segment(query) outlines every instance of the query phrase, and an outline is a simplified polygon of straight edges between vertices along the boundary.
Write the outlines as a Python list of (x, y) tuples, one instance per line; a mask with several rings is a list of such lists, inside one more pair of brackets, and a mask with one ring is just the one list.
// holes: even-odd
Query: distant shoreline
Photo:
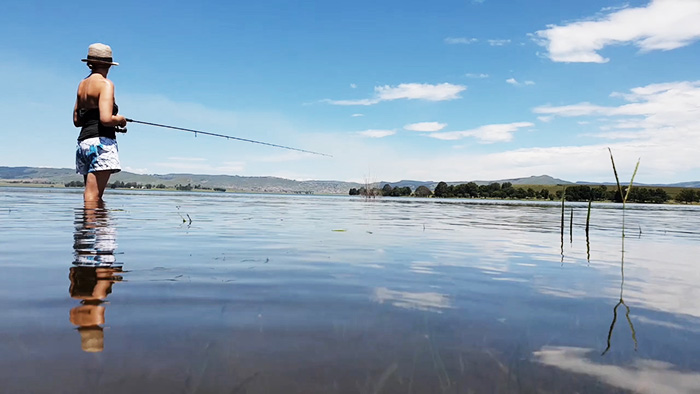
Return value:
[[(223, 191), (219, 190), (205, 189), (179, 190), (171, 187), (165, 188), (135, 188), (114, 188), (108, 190), (151, 192), (192, 192), (209, 194), (214, 193), (245, 194), (295, 195), (326, 196), (345, 196), (369, 200), (387, 198), (387, 196), (378, 196), (373, 197), (357, 196), (351, 196), (347, 194), (300, 193), (296, 192), (264, 191), (227, 190)], [(510, 198), (492, 198), (476, 197), (472, 198), (464, 197), (429, 197), (407, 196), (396, 197), (388, 196), (391, 198), (428, 198), (438, 200), (502, 201), (523, 202), (557, 202), (562, 201), (556, 199), (528, 198), (524, 199)], [(56, 189), (82, 191), (82, 187), (67, 187), (61, 184), (51, 183), (42, 183), (22, 181), (9, 182), (4, 180), (0, 182), (0, 188), (15, 188)], [(700, 202), (679, 202), (672, 199), (663, 203), (644, 203), (628, 202), (628, 204), (670, 205), (691, 206), (700, 205)], [(524, 186), (550, 188), (558, 188), (560, 189), (566, 185), (522, 185)], [(606, 200), (602, 201), (593, 201), (593, 204), (602, 203), (616, 203), (611, 200)], [(585, 203), (585, 201), (567, 201), (567, 203)], [(676, 187), (675, 189), (688, 189), (686, 188)], [(664, 187), (667, 189), (672, 187)]]

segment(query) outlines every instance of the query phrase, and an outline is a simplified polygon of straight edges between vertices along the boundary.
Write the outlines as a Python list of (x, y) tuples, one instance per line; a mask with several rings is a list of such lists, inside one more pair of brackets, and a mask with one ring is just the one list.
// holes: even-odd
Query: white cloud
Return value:
[(687, 138), (691, 136), (692, 130), (700, 129), (700, 81), (684, 81), (667, 83), (653, 84), (642, 87), (631, 89), (629, 93), (615, 93), (610, 96), (621, 98), (629, 103), (618, 106), (604, 106), (596, 105), (586, 102), (572, 105), (558, 106), (542, 106), (534, 108), (533, 113), (565, 117), (595, 116), (599, 115), (616, 118), (608, 121), (607, 130), (634, 129), (649, 136), (664, 133), (667, 138), (675, 132), (679, 132)]
[[(568, 117), (588, 115), (605, 112), (606, 108), (594, 105), (587, 102), (583, 102), (578, 104), (555, 107), (549, 106), (542, 106), (534, 108), (534, 112)], [(607, 110), (611, 110), (608, 107)]]
[(205, 158), (195, 157), (168, 157), (167, 159), (171, 161), (186, 162), (203, 162), (207, 160)]
[(364, 131), (358, 132), (358, 134), (366, 137), (375, 138), (382, 138), (396, 134), (396, 130), (386, 130), (370, 129)]
[(350, 86), (353, 90), (354, 89), (358, 87), (357, 86), (355, 83), (351, 83)]
[(700, 0), (654, 0), (645, 7), (626, 8), (589, 20), (580, 21), (560, 26), (551, 24), (545, 29), (534, 33), (535, 39), (539, 44), (547, 48), (549, 58), (556, 62), (583, 62), (604, 63), (610, 60), (597, 53), (607, 46), (614, 45), (633, 44), (643, 52), (655, 50), (670, 50), (686, 46), (700, 39)]
[(430, 101), (440, 101), (451, 100), (459, 98), (459, 93), (467, 88), (464, 86), (458, 85), (454, 85), (447, 83), (436, 85), (411, 83), (413, 84), (401, 84), (397, 87), (385, 86), (375, 89), (382, 100), (392, 100), (405, 98), (408, 99), (422, 99)]
[(492, 46), (503, 46), (510, 43), (512, 41), (509, 39), (490, 39), (486, 41)]
[[(533, 109), (536, 116), (568, 117), (575, 121), (591, 122), (585, 132), (590, 133), (594, 127), (608, 127), (594, 137), (603, 139), (583, 145), (573, 142), (562, 146), (548, 140), (536, 146), (489, 153), (482, 152), (469, 137), (475, 138), (472, 132), (436, 133), (432, 136), (452, 141), (450, 149), (445, 149), (430, 160), (416, 164), (413, 158), (421, 150), (396, 151), (393, 144), (381, 144), (382, 140), (367, 141), (357, 134), (353, 140), (346, 137), (322, 136), (312, 140), (320, 146), (343, 146), (344, 154), (333, 152), (335, 161), (343, 164), (327, 170), (328, 177), (344, 179), (359, 178), (368, 171), (366, 163), (371, 162), (372, 173), (383, 179), (435, 179), (437, 175), (441, 180), (500, 179), (545, 174), (572, 181), (609, 182), (612, 178), (608, 148), (613, 149), (620, 179), (630, 179), (636, 160), (642, 158), (636, 181), (644, 183), (666, 183), (696, 180), (700, 171), (696, 141), (700, 141), (700, 80), (663, 83), (637, 87), (612, 96), (620, 100), (617, 106), (587, 102), (561, 106), (541, 106)], [(454, 149), (466, 143), (469, 149)], [(641, 128), (630, 129), (633, 123)], [(356, 152), (361, 152), (359, 162)]]
[(429, 134), (430, 137), (442, 140), (458, 140), (467, 137), (475, 137), (482, 143), (508, 142), (512, 140), (513, 134), (515, 132), (522, 128), (534, 126), (534, 124), (530, 122), (515, 122), (517, 123), (503, 124), (495, 124), (482, 126), (474, 129), (463, 131), (458, 131), (435, 133)]
[(551, 121), (554, 117), (555, 116), (538, 116), (537, 119), (545, 123), (547, 123)]
[(272, 163), (289, 162), (307, 159), (310, 155), (308, 153), (293, 151), (281, 151), (274, 154), (270, 154), (256, 157), (250, 160), (250, 162), (263, 163)]
[(464, 75), (469, 78), (482, 79), (488, 78), (489, 76), (488, 74), (484, 73), (468, 73)]
[(211, 174), (215, 175), (222, 174), (228, 175), (242, 172), (245, 168), (245, 163), (241, 161), (224, 162), (213, 164), (196, 160), (189, 161), (177, 160), (173, 160), (169, 157), (168, 161), (152, 163), (157, 169), (158, 167), (157, 173), (171, 172), (199, 174)]
[(412, 131), (427, 132), (436, 132), (441, 130), (448, 125), (444, 123), (434, 122), (420, 122), (418, 123), (409, 124), (404, 126), (404, 129)]
[(436, 84), (405, 83), (394, 87), (387, 85), (374, 87), (375, 94), (374, 98), (353, 100), (323, 100), (334, 105), (373, 105), (383, 101), (389, 101), (401, 99), (414, 99), (430, 101), (443, 101), (452, 100), (460, 98), (460, 93), (468, 88), (462, 85), (456, 85), (448, 83)]
[(508, 83), (515, 86), (528, 86), (535, 85), (535, 82), (533, 81), (527, 80), (521, 83), (514, 78), (510, 78), (505, 81)]
[(470, 44), (478, 42), (478, 39), (474, 38), (458, 37), (449, 37), (444, 40), (446, 44)]
[(362, 117), (365, 115), (360, 113), (354, 113), (356, 114), (352, 114), (351, 117)]
[(367, 106), (377, 104), (382, 100), (376, 99), (368, 99), (346, 100), (333, 100), (327, 99), (322, 101), (335, 105), (351, 106), (349, 105), (362, 105)]
[(136, 168), (128, 166), (125, 166), (123, 169), (124, 171), (139, 174), (148, 174), (150, 173), (148, 169), (149, 168)]

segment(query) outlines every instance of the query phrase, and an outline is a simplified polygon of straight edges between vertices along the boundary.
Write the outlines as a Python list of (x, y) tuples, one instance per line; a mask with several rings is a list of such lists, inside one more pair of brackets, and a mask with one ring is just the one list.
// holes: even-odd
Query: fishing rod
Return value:
[(280, 148), (323, 156), (330, 157), (334, 157), (327, 154), (281, 145), (264, 142), (227, 135), (221, 134), (198, 130), (184, 128), (148, 122), (126, 118), (127, 122), (135, 123), (158, 127), (191, 132), (195, 133), (195, 136), (201, 134), (246, 142), (258, 144)]

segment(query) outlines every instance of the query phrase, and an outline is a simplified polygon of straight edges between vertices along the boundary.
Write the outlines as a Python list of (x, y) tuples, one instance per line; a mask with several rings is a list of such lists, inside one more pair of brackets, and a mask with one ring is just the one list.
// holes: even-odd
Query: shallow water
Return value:
[[(696, 265), (700, 249), (700, 207), (692, 206), (629, 205), (625, 215), (626, 238), (622, 239), (622, 211), (618, 205), (594, 204), (588, 243), (585, 232), (586, 205), (568, 205), (562, 237), (560, 204), (456, 200), (382, 198), (371, 202), (349, 197), (107, 191), (105, 210), (84, 210), (79, 190), (0, 188), (0, 393), (428, 393), (597, 392), (700, 393), (700, 271)], [(569, 234), (570, 208), (574, 208), (573, 231)]]

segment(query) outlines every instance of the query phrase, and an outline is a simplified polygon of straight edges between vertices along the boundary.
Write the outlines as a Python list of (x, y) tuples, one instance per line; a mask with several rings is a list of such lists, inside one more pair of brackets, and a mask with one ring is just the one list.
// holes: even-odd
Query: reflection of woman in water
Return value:
[(81, 300), (81, 305), (70, 309), (70, 322), (77, 326), (81, 337), (82, 349), (87, 352), (98, 352), (103, 350), (104, 344), (103, 326), (105, 322), (105, 308), (102, 304), (111, 291), (112, 285), (115, 281), (119, 281), (122, 277), (113, 275), (121, 269), (109, 268), (83, 267), (71, 267), (69, 276), (71, 283), (69, 290), (72, 298)]
[(122, 279), (118, 274), (122, 271), (121, 264), (117, 262), (115, 257), (116, 243), (116, 231), (110, 224), (108, 212), (104, 207), (98, 204), (87, 204), (85, 208), (76, 211), (74, 241), (74, 262), (69, 274), (70, 284), (69, 292), (72, 298), (81, 300), (80, 305), (71, 309), (70, 314), (70, 322), (77, 326), (80, 333), (83, 350), (87, 352), (97, 352), (102, 351), (104, 346), (103, 327), (105, 320), (105, 308), (102, 304), (111, 292), (113, 283)]

